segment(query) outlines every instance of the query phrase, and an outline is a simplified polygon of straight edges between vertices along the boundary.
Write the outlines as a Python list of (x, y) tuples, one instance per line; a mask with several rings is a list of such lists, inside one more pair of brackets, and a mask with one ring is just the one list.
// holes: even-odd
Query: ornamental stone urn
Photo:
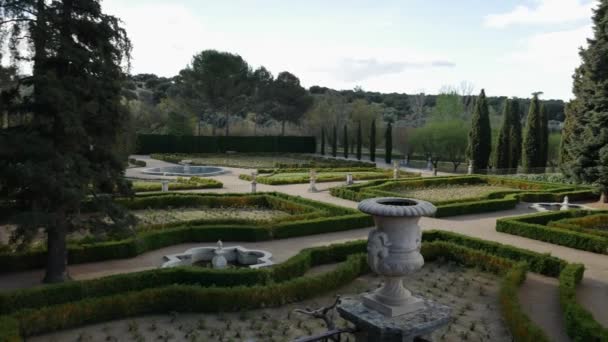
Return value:
[(310, 180), (308, 192), (314, 193), (318, 192), (318, 191), (316, 187), (316, 171), (314, 170), (310, 170), (309, 177), (310, 175)]
[(436, 211), (435, 206), (428, 202), (414, 199), (387, 197), (389, 198), (374, 198), (361, 201), (357, 209), (373, 216), (376, 227), (369, 233), (367, 246), (368, 256), (368, 261), (370, 269), (384, 278), (384, 285), (374, 292), (363, 296), (363, 305), (388, 317), (394, 317), (415, 311), (424, 307), (424, 299), (414, 296), (402, 285), (402, 278), (420, 269), (425, 262), (420, 252), (422, 234), (418, 222), (421, 216), (432, 216)]
[(254, 195), (257, 191), (257, 171), (256, 173), (255, 171), (251, 173), (251, 182), (250, 187), (251, 193), (254, 193)]

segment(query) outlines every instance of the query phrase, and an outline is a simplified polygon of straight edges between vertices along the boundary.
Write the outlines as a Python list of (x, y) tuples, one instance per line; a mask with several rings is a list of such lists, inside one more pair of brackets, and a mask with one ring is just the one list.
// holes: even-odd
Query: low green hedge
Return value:
[(434, 202), (437, 208), (436, 217), (443, 217), (513, 209), (519, 201), (561, 201), (565, 195), (572, 200), (581, 200), (595, 198), (597, 195), (594, 189), (550, 183), (526, 181), (511, 178), (474, 175), (476, 176), (453, 176), (417, 178), (398, 180), (382, 180), (348, 186), (344, 186), (332, 188), (330, 192), (333, 196), (355, 201), (359, 201), (369, 198), (385, 196), (392, 196), (403, 197), (399, 194), (391, 191), (393, 187), (399, 185), (414, 188), (423, 188), (432, 186), (443, 185), (488, 184), (501, 186), (514, 187), (513, 191), (497, 191), (482, 197), (459, 200), (449, 200)]
[(591, 313), (582, 307), (576, 300), (576, 285), (580, 283), (584, 272), (584, 265), (580, 264), (570, 264), (561, 273), (559, 279), (559, 288), (560, 302), (564, 315), (567, 332), (574, 342), (603, 341), (608, 341), (608, 330), (596, 321)]
[[(197, 177), (185, 178), (178, 177), (176, 181), (170, 182), (168, 185), (168, 190), (173, 191), (179, 190), (200, 189), (217, 189), (223, 187), (223, 183), (214, 179)], [(162, 184), (159, 182), (137, 181), (132, 184), (133, 191), (137, 192), (141, 192), (162, 191)]]
[(608, 238), (598, 235), (591, 234), (589, 231), (583, 232), (550, 225), (550, 221), (560, 220), (566, 218), (578, 217), (585, 215), (592, 214), (592, 212), (581, 210), (568, 210), (570, 211), (546, 212), (498, 219), (496, 223), (496, 230), (500, 232), (527, 237), (533, 239), (583, 250), (597, 253), (608, 254)]
[[(7, 329), (0, 333), (0, 339), (9, 337), (19, 340), (19, 332), (25, 337), (78, 326), (146, 314), (166, 313), (170, 311), (187, 312), (207, 312), (230, 311), (282, 305), (312, 297), (324, 292), (341, 287), (368, 270), (365, 254), (352, 254), (365, 250), (365, 241), (347, 243), (306, 250), (294, 257), (288, 262), (299, 264), (302, 269), (291, 267), (293, 273), (276, 273), (277, 278), (286, 278), (276, 282), (258, 278), (259, 283), (249, 287), (241, 285), (233, 287), (203, 287), (189, 283), (177, 283), (169, 285), (153, 284), (146, 288), (125, 291), (124, 278), (130, 275), (106, 277), (101, 280), (74, 282), (89, 285), (95, 282), (98, 293), (93, 297), (65, 284), (49, 286), (49, 290), (21, 290), (21, 297), (11, 303), (14, 308), (10, 316), (0, 316), (0, 323), (6, 322)], [(424, 242), (421, 252), (428, 261), (441, 257), (470, 266), (477, 265), (488, 271), (503, 274), (514, 266), (513, 262), (500, 257), (445, 241)], [(320, 275), (301, 277), (302, 270), (314, 264), (332, 262), (344, 260), (335, 270)], [(528, 324), (531, 329), (535, 328), (522, 311), (518, 312), (525, 318), (517, 317), (516, 324)], [(272, 273), (274, 268), (280, 268), (284, 265), (278, 265), (269, 270), (257, 270), (257, 273)], [(30, 302), (25, 301), (27, 291), (40, 291), (34, 295), (30, 293)], [(512, 306), (518, 301), (515, 295), (508, 304)], [(229, 274), (228, 270), (214, 271)], [(192, 272), (189, 267), (182, 272)], [(49, 296), (58, 297), (49, 300)], [(75, 290), (79, 295), (73, 295)]]
[(567, 218), (555, 221), (551, 221), (546, 225), (589, 234), (608, 238), (608, 230), (606, 229), (608, 226), (608, 213), (602, 212), (595, 214), (589, 211), (589, 215), (572, 218)]
[[(292, 176), (272, 177), (276, 175), (294, 173), (279, 171), (256, 177), (256, 181), (261, 184), (274, 185), (300, 184), (310, 182), (310, 177), (308, 174), (304, 175), (296, 173)], [(366, 180), (387, 179), (392, 177), (392, 171), (389, 170), (385, 171), (376, 169), (373, 171), (368, 171), (350, 170), (354, 180)], [(320, 183), (325, 182), (330, 182), (345, 181), (347, 172), (341, 171), (332, 172), (322, 169), (317, 173), (316, 182)], [(411, 177), (418, 176), (420, 175), (401, 171), (400, 175), (403, 177)], [(243, 180), (252, 181), (252, 175), (242, 174), (238, 177)]]
[(535, 324), (531, 320), (523, 311), (518, 299), (518, 287), (526, 280), (527, 267), (527, 263), (518, 263), (511, 268), (503, 278), (500, 289), (500, 296), (501, 309), (503, 317), (512, 334), (515, 341), (540, 342), (549, 341), (547, 335)]
[(129, 162), (137, 167), (146, 167), (147, 165), (147, 163), (145, 161), (136, 159), (134, 158), (129, 158), (128, 160)]

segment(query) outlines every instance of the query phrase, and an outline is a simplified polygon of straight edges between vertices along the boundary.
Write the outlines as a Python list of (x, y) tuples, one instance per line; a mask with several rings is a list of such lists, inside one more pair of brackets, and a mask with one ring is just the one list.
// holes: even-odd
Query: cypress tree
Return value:
[(510, 167), (510, 162), (509, 158), (510, 152), (510, 147), (511, 143), (515, 143), (510, 140), (512, 127), (511, 107), (511, 103), (509, 99), (505, 99), (503, 107), (503, 123), (499, 134), (495, 152), (495, 165), (497, 170), (504, 171)]
[(389, 122), (386, 129), (385, 138), (385, 162), (390, 165), (392, 158), (392, 126), (390, 122)]
[(360, 120), (358, 124), (357, 137), (357, 148), (356, 152), (357, 160), (361, 160), (362, 154), (362, 131), (361, 122)]
[(369, 148), (370, 152), (370, 159), (373, 163), (375, 160), (375, 155), (376, 149), (375, 145), (376, 139), (376, 127), (375, 120), (373, 120), (371, 124), (370, 137), (370, 144)]
[(333, 132), (332, 149), (332, 155), (333, 157), (337, 157), (337, 129), (335, 125), (333, 127)]
[(524, 168), (525, 172), (529, 173), (533, 171), (533, 169), (539, 167), (541, 162), (541, 150), (542, 138), (540, 135), (540, 120), (540, 106), (538, 98), (538, 94), (535, 93), (530, 104), (530, 106), (523, 138), (522, 155), (522, 165)]
[(474, 111), (472, 117), (472, 122), (471, 129), (469, 133), (469, 138), (467, 150), (469, 159), (472, 159), (474, 163), (473, 166), (475, 170), (484, 170), (488, 168), (488, 164), (491, 151), (492, 140), (488, 106), (484, 89), (482, 89), (475, 102)]
[(324, 127), (322, 127), (321, 138), (321, 155), (325, 155), (325, 132)]
[(587, 40), (588, 46), (579, 52), (582, 62), (580, 66), (575, 70), (573, 90), (576, 106), (576, 123), (569, 128), (577, 135), (570, 136), (565, 147), (569, 160), (562, 165), (562, 169), (569, 177), (578, 182), (594, 183), (599, 185), (604, 203), (608, 201), (608, 86), (608, 65), (606, 61), (606, 51), (608, 51), (608, 32), (605, 25), (608, 21), (608, 1), (603, 0), (598, 3), (593, 15), (593, 38)]
[(343, 133), (343, 146), (344, 152), (343, 150), (344, 156), (344, 158), (348, 159), (348, 141), (347, 130), (347, 126), (345, 123)]
[(540, 107), (539, 134), (540, 140), (540, 150), (539, 163), (539, 167), (546, 167), (548, 159), (548, 138), (549, 134), (548, 125), (548, 116), (545, 105), (541, 102)]
[(573, 143), (577, 136), (582, 134), (580, 125), (581, 119), (580, 120), (581, 115), (577, 100), (574, 99), (567, 103), (564, 110), (565, 116), (564, 127), (563, 125), (560, 147), (560, 165), (564, 165), (574, 159), (574, 156), (570, 155), (568, 147)]
[(509, 167), (514, 173), (516, 172), (521, 158), (522, 138), (522, 131), (520, 111), (519, 102), (516, 98), (510, 101), (510, 118), (511, 124), (510, 135), (509, 142), (510, 140), (509, 151)]

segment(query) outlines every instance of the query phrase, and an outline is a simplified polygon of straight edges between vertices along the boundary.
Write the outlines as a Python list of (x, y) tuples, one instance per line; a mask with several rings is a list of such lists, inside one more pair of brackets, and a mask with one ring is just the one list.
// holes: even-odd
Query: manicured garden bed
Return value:
[(561, 201), (566, 194), (571, 201), (596, 198), (596, 192), (591, 188), (568, 185), (526, 181), (502, 177), (484, 176), (464, 176), (421, 178), (414, 178), (399, 180), (381, 180), (348, 186), (337, 187), (330, 190), (332, 195), (338, 197), (356, 201), (374, 197), (410, 197), (428, 200), (437, 206), (437, 216), (440, 217), (503, 210), (514, 208), (519, 201), (533, 202), (540, 201)]
[(597, 253), (608, 254), (608, 233), (605, 229), (593, 227), (597, 225), (604, 228), (608, 217), (608, 212), (602, 211), (576, 210), (569, 210), (567, 211), (545, 212), (513, 217), (498, 219), (496, 225), (496, 230), (502, 232), (565, 246)]
[[(371, 217), (355, 210), (279, 193), (237, 194), (204, 194), (170, 193), (168, 194), (145, 194), (130, 198), (115, 200), (130, 210), (146, 210), (179, 208), (228, 209), (228, 213), (237, 208), (264, 208), (283, 212), (287, 214), (265, 220), (247, 217), (214, 216), (182, 221), (164, 222), (156, 224), (140, 225), (135, 228), (135, 235), (118, 238), (109, 237), (100, 241), (87, 239), (71, 242), (68, 247), (68, 263), (80, 263), (133, 257), (150, 250), (185, 242), (214, 242), (218, 240), (235, 241), (258, 241), (316, 234), (368, 227), (374, 225)], [(39, 248), (20, 252), (0, 252), (0, 273), (44, 267), (46, 251)]]
[[(224, 184), (219, 181), (209, 178), (194, 177), (186, 178), (179, 177), (175, 180), (168, 183), (168, 190), (172, 191), (179, 190), (204, 189), (215, 189), (222, 188)], [(162, 184), (158, 181), (134, 181), (132, 184), (132, 188), (134, 192), (143, 192), (162, 191)]]
[(278, 154), (274, 153), (210, 153), (206, 154), (151, 154), (152, 158), (174, 163), (178, 163), (182, 160), (191, 160), (193, 165), (198, 165), (209, 166), (209, 165), (230, 167), (259, 169), (270, 168), (335, 168), (339, 167), (358, 168), (358, 167), (365, 168), (375, 167), (375, 163), (351, 160), (345, 160), (321, 157), (307, 154), (285, 153)]
[[(321, 168), (316, 170), (316, 182), (326, 182), (345, 181), (347, 174), (352, 174), (354, 180), (364, 180), (387, 179), (393, 177), (393, 170), (371, 169), (340, 169), (336, 168), (332, 169), (325, 169)], [(273, 185), (295, 184), (302, 183), (308, 183), (310, 180), (310, 174), (309, 170), (303, 169), (277, 169), (267, 173), (261, 173), (256, 179), (258, 183)], [(420, 175), (401, 171), (399, 177), (411, 177)], [(251, 181), (253, 176), (242, 173), (239, 178), (245, 180)]]

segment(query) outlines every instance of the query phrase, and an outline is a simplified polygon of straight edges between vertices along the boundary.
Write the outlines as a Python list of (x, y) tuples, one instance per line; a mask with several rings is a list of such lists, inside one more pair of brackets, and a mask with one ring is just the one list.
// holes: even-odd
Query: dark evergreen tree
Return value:
[(321, 155), (325, 155), (325, 131), (324, 127), (322, 127), (321, 136)]
[(510, 101), (510, 118), (511, 124), (510, 135), (509, 142), (510, 140), (509, 149), (509, 167), (514, 174), (516, 172), (521, 158), (522, 138), (522, 131), (520, 109), (519, 102), (516, 98)]
[(362, 132), (361, 121), (358, 122), (357, 139), (357, 148), (356, 152), (357, 160), (361, 160), (362, 156)]
[(348, 141), (347, 130), (347, 126), (345, 123), (343, 131), (343, 152), (344, 158), (348, 158)]
[(123, 129), (128, 121), (128, 113), (121, 100), (122, 83), (126, 78), (121, 64), (128, 61), (131, 46), (118, 18), (103, 13), (98, 0), (60, 0), (54, 1), (0, 0), (0, 46), (4, 46), (4, 39), (20, 44), (18, 49), (12, 49), (15, 59), (33, 62), (32, 74), (21, 78), (15, 96), (20, 98), (9, 108), (4, 108), (12, 116), (23, 116), (28, 119), (0, 133), (0, 197), (3, 203), (19, 210), (9, 220), (18, 227), (11, 239), (25, 249), (43, 227), (47, 237), (45, 282), (60, 282), (69, 278), (67, 267), (67, 234), (77, 230), (86, 230), (102, 233), (134, 223), (132, 217), (115, 205), (110, 196), (115, 191), (125, 194), (131, 193), (123, 176), (127, 156), (117, 149)]
[(582, 128), (580, 124), (582, 114), (579, 108), (579, 100), (574, 99), (565, 105), (565, 119), (563, 128), (561, 134), (562, 132), (560, 147), (560, 165), (565, 165), (575, 159), (576, 156), (570, 155), (570, 146), (576, 143), (575, 141), (582, 133)]
[(332, 150), (332, 155), (333, 157), (337, 157), (337, 139), (338, 141), (337, 134), (337, 129), (335, 125), (333, 127), (333, 131)]
[(606, 63), (606, 56), (608, 49), (608, 32), (606, 28), (608, 21), (608, 1), (604, 0), (598, 2), (593, 15), (593, 38), (587, 40), (589, 46), (579, 51), (582, 63), (575, 71), (573, 89), (576, 106), (574, 117), (578, 119), (572, 131), (580, 134), (572, 135), (571, 132), (565, 148), (568, 157), (562, 168), (565, 173), (575, 181), (598, 184), (602, 193), (602, 200), (608, 203), (608, 70), (608, 63)]
[(495, 157), (495, 166), (498, 172), (505, 172), (510, 166), (510, 162), (509, 158), (510, 154), (511, 137), (512, 123), (513, 118), (512, 117), (511, 102), (509, 99), (505, 99), (503, 109), (503, 121), (501, 129), (499, 133), (498, 139), (494, 155)]
[(488, 168), (488, 164), (491, 151), (492, 140), (488, 106), (486, 98), (485, 92), (482, 88), (480, 95), (476, 98), (474, 109), (472, 116), (472, 122), (471, 129), (469, 133), (469, 140), (467, 150), (469, 159), (472, 159), (474, 163), (473, 166), (475, 170), (484, 170)]
[(369, 149), (370, 155), (370, 159), (373, 163), (375, 161), (376, 147), (376, 127), (375, 120), (372, 120), (370, 131), (370, 144)]
[(540, 106), (538, 98), (538, 94), (534, 94), (529, 108), (529, 112), (527, 117), (523, 140), (522, 151), (522, 165), (524, 168), (524, 172), (530, 173), (531, 172), (536, 172), (538, 167), (541, 167), (542, 137), (541, 136), (541, 121)]
[(545, 106), (541, 102), (540, 109), (539, 129), (540, 145), (539, 167), (546, 167), (548, 159), (548, 154), (549, 148), (548, 149), (549, 140), (548, 117), (547, 112)]
[(389, 122), (386, 129), (385, 138), (385, 163), (390, 164), (392, 160), (392, 126), (390, 122)]

